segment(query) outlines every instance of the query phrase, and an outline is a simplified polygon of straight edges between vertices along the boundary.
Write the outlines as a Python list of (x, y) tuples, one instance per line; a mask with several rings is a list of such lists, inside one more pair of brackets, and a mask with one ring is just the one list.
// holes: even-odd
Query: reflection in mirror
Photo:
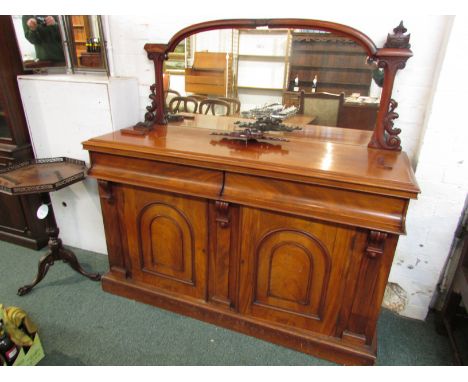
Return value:
[(9, 130), (6, 118), (6, 114), (1, 105), (0, 106), (0, 139), (4, 138), (7, 139), (11, 139), (12, 137), (10, 129)]
[(58, 15), (14, 15), (12, 17), (18, 42), (22, 57), (23, 65), (26, 70), (31, 69), (40, 69), (50, 67), (65, 67), (66, 63)]
[(67, 31), (69, 37), (71, 58), (74, 70), (96, 70), (100, 71), (107, 70), (107, 65), (105, 51), (105, 47), (102, 30), (101, 20), (100, 16), (94, 15), (75, 15), (71, 16), (66, 16)]
[(375, 64), (369, 63), (365, 49), (351, 39), (320, 30), (274, 29), (258, 28), (235, 30), (217, 30), (195, 34), (182, 41), (165, 63), (165, 86), (167, 97), (172, 97), (176, 94), (198, 100), (209, 98), (228, 98), (240, 101), (240, 115), (246, 117), (272, 115), (279, 118), (301, 118), (311, 124), (369, 130), (374, 130), (381, 93), (382, 73)]

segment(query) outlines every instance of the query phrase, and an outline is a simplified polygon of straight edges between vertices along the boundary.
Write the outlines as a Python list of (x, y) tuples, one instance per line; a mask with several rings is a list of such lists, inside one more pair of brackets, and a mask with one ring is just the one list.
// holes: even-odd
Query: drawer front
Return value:
[(223, 185), (223, 175), (222, 171), (206, 169), (197, 167), (164, 162), (146, 159), (132, 158), (116, 155), (91, 152), (91, 158), (92, 166), (88, 173), (89, 175), (98, 179), (123, 184), (125, 184), (183, 194), (201, 197), (214, 198), (218, 197)]
[(179, 196), (162, 192), (156, 192), (129, 186), (122, 186), (122, 192), (123, 198), (124, 224), (122, 228), (126, 234), (128, 245), (131, 278), (137, 282), (169, 292), (201, 299), (205, 299), (207, 286), (206, 278), (207, 262), (207, 221), (207, 202), (201, 199)]
[(317, 184), (306, 184), (298, 182), (268, 178), (227, 172), (222, 197), (224, 201), (255, 207), (259, 206), (269, 210), (319, 219), (329, 222), (402, 234), (405, 230), (405, 217), (408, 201), (402, 198), (361, 192), (353, 190), (333, 188)]

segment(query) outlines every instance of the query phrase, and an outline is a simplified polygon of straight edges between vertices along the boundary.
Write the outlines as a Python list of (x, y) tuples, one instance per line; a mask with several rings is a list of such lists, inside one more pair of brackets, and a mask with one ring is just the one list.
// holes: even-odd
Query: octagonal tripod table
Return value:
[(30, 292), (46, 275), (49, 269), (57, 260), (61, 260), (70, 265), (72, 269), (94, 281), (100, 281), (101, 275), (97, 273), (88, 273), (82, 268), (73, 252), (63, 247), (58, 228), (53, 214), (49, 213), (50, 202), (48, 196), (48, 192), (55, 191), (80, 181), (86, 177), (87, 169), (83, 161), (61, 157), (57, 158), (35, 159), (11, 166), (0, 171), (0, 192), (12, 195), (33, 194), (40, 193), (44, 203), (37, 210), (37, 219), (46, 219), (46, 231), (49, 236), (48, 246), (50, 250), (39, 261), (37, 276), (32, 283), (18, 289), (18, 295), (22, 296)]

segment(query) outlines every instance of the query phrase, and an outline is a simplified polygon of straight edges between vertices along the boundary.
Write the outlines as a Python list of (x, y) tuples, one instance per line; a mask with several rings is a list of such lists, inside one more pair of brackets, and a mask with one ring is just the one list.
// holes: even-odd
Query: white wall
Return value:
[(424, 318), (433, 295), (443, 266), (447, 257), (468, 190), (468, 127), (463, 115), (466, 105), (464, 94), (468, 84), (464, 74), (468, 57), (467, 51), (459, 48), (466, 46), (468, 39), (468, 16), (456, 16), (452, 28), (448, 28), (446, 52), (440, 51), (440, 76), (433, 76), (434, 90), (432, 104), (428, 105), (426, 129), (422, 132), (416, 174), (422, 193), (418, 200), (411, 203), (407, 218), (407, 236), (400, 239), (393, 268), (390, 277), (390, 281), (396, 282), (407, 291), (409, 299), (406, 307), (402, 314), (416, 318)]
[[(89, 166), (89, 153), (82, 148), (82, 142), (88, 139), (127, 127), (134, 124), (138, 113), (137, 97), (138, 89), (135, 78), (108, 78), (104, 76), (80, 75), (52, 75), (22, 75), (17, 78), (35, 157), (42, 158), (64, 156), (82, 160)], [(64, 244), (100, 253), (107, 253), (104, 229), (96, 180), (89, 177), (83, 181), (50, 194), (55, 215), (60, 232), (60, 236)]]
[[(467, 63), (467, 57), (458, 57), (454, 47), (466, 45), (466, 19), (456, 23), (450, 35), (451, 18), (446, 16), (429, 16), (421, 14), (406, 16), (378, 13), (362, 15), (337, 14), (333, 11), (322, 12), (314, 6), (292, 7), (253, 7), (246, 11), (245, 7), (205, 7), (203, 12), (192, 12), (187, 8), (185, 12), (150, 12), (142, 5), (136, 5), (132, 12), (143, 16), (113, 15), (107, 16), (109, 37), (109, 50), (114, 75), (138, 77), (141, 121), (148, 103), (149, 86), (154, 82), (154, 69), (143, 48), (146, 42), (166, 43), (174, 33), (191, 24), (212, 19), (231, 18), (243, 18), (294, 17), (322, 19), (350, 25), (367, 34), (378, 46), (382, 46), (389, 32), (403, 19), (411, 35), (411, 45), (415, 56), (408, 61), (406, 69), (398, 74), (393, 95), (399, 103), (396, 126), (402, 129), (402, 147), (409, 155), (414, 165), (418, 164), (417, 174), (422, 190), (420, 200), (411, 203), (407, 221), (408, 237), (401, 237), (390, 279), (404, 288), (408, 296), (407, 307), (401, 314), (421, 319), (425, 316), (441, 270), (447, 256), (454, 229), (467, 188), (466, 165), (463, 148), (466, 141), (466, 130), (453, 114), (453, 110), (463, 110), (462, 99), (456, 89), (467, 89), (459, 86), (463, 63)], [(443, 60), (448, 40), (447, 59)], [(441, 82), (437, 83), (439, 71)]]

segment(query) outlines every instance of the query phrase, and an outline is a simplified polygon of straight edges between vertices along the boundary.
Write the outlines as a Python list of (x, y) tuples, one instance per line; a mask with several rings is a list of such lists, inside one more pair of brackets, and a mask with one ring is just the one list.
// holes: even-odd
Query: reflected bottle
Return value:
[(17, 346), (10, 338), (4, 327), (3, 320), (0, 319), (0, 352), (1, 358), (3, 358), (8, 366), (13, 365), (15, 361), (19, 354), (19, 349)]
[(312, 82), (312, 86), (311, 91), (312, 93), (316, 93), (317, 89), (317, 75), (315, 75), (313, 80)]
[(299, 78), (297, 74), (294, 80), (294, 86), (293, 91), (297, 92), (298, 90), (299, 92)]

